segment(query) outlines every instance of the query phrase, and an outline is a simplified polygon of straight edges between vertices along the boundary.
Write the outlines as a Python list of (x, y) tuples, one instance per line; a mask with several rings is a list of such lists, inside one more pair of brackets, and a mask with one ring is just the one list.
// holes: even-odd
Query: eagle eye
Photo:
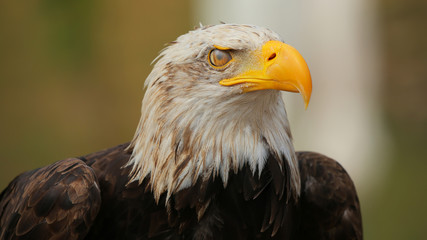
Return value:
[(211, 50), (209, 54), (209, 60), (211, 65), (215, 67), (222, 67), (224, 66), (232, 60), (232, 57), (228, 50), (222, 50), (218, 49), (214, 48), (216, 49)]

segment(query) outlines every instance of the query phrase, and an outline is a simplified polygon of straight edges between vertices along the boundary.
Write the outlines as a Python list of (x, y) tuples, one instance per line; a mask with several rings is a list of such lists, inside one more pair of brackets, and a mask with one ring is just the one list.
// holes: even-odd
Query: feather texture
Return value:
[[(274, 183), (276, 171), (268, 167), (254, 175), (248, 165), (244, 165), (241, 171), (230, 174), (228, 185), (224, 188), (221, 178), (211, 179), (205, 182), (199, 180), (194, 186), (177, 192), (167, 199), (166, 192), (162, 194), (157, 203), (152, 192), (147, 187), (149, 183), (148, 178), (140, 185), (135, 182), (128, 184), (131, 166), (122, 168), (129, 160), (131, 152), (126, 149), (129, 144), (125, 144), (76, 159), (63, 160), (47, 167), (25, 173), (17, 177), (0, 195), (0, 239), (78, 239), (258, 239), (362, 239), (362, 230), (359, 204), (353, 183), (347, 174), (338, 163), (319, 154), (306, 152), (298, 154), (303, 190), (298, 201), (288, 201), (287, 183)], [(267, 162), (276, 162), (271, 154)], [(275, 184), (278, 184), (284, 188), (278, 192)], [(48, 181), (57, 177), (54, 181)]]
[(0, 196), (0, 239), (74, 239), (83, 238), (89, 230), (98, 212), (101, 203), (100, 192), (95, 174), (93, 170), (80, 160), (76, 159), (67, 159), (43, 168), (24, 173), (13, 180)]

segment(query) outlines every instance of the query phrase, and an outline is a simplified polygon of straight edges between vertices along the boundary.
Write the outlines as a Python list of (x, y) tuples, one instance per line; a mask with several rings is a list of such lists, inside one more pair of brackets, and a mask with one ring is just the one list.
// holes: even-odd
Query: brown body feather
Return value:
[(139, 185), (135, 182), (128, 184), (131, 166), (123, 167), (129, 161), (130, 154), (126, 144), (75, 159), (63, 160), (49, 166), (25, 173), (17, 177), (0, 195), (0, 239), (235, 239), (362, 239), (362, 230), (359, 204), (353, 183), (342, 167), (333, 160), (316, 153), (298, 153), (302, 187), (300, 200), (296, 201), (288, 200), (289, 180), (277, 171), (276, 160), (269, 157), (267, 166), (257, 178), (247, 165), (236, 173), (231, 173), (228, 185), (224, 188), (221, 178), (198, 181), (194, 187), (182, 190), (172, 195), (166, 203), (166, 192), (161, 196), (158, 205), (146, 181)]
[(0, 239), (82, 239), (88, 232), (100, 208), (101, 203), (100, 190), (97, 184), (97, 179), (94, 171), (79, 159), (67, 159), (55, 163), (46, 167), (27, 172), (20, 175), (12, 181), (6, 189), (0, 194)]

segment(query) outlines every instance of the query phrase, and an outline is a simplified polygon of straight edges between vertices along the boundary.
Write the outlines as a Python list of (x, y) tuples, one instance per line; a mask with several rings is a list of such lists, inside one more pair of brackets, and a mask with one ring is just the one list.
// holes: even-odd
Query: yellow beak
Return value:
[(254, 52), (254, 61), (247, 61), (249, 62), (243, 73), (235, 77), (228, 79), (222, 79), (219, 83), (224, 86), (231, 86), (239, 84), (243, 92), (249, 92), (258, 90), (271, 89), (293, 92), (299, 92), (303, 97), (306, 109), (310, 100), (312, 88), (311, 76), (306, 62), (297, 50), (291, 46), (279, 41), (269, 41), (263, 45), (261, 52)]

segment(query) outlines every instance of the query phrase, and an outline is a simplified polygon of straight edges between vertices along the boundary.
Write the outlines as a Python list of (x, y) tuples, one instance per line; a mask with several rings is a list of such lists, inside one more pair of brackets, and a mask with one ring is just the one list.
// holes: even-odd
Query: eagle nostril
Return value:
[(276, 53), (272, 53), (274, 54), (271, 54), (269, 58), (266, 60), (270, 61), (272, 60), (276, 57)]

